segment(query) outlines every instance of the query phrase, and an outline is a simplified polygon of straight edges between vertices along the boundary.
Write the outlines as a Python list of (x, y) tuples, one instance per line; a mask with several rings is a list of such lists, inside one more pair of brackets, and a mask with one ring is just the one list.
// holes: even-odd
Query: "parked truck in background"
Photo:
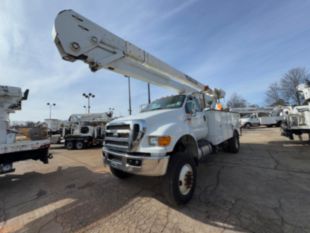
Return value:
[(233, 153), (237, 153), (240, 147), (239, 138), (240, 133), (239, 114), (212, 110), (208, 104), (213, 97), (211, 89), (163, 62), (152, 55), (106, 30), (77, 13), (71, 10), (66, 10), (59, 13), (56, 18), (53, 33), (54, 41), (63, 59), (71, 62), (81, 60), (88, 64), (92, 72), (103, 68), (153, 84), (175, 90), (178, 94), (161, 98), (150, 103), (138, 114), (113, 120), (107, 124), (103, 149), (103, 155), (104, 163), (110, 167), (112, 173), (119, 178), (126, 178), (132, 175), (157, 176), (163, 176), (164, 191), (169, 202), (176, 205), (186, 203), (192, 198), (196, 183), (196, 166), (202, 161), (206, 160), (210, 154), (220, 149)]
[(19, 132), (13, 128), (9, 124), (9, 114), (13, 113), (18, 110), (21, 110), (22, 101), (27, 100), (28, 94), (28, 89), (23, 93), (20, 87), (5, 86), (0, 86), (0, 174), (16, 171), (13, 167), (13, 163), (16, 162), (31, 159), (35, 160), (39, 160), (46, 164), (51, 157), (49, 153), (49, 149), (50, 143), (46, 136), (48, 135), (41, 134), (39, 128), (33, 128), (27, 129), (27, 137), (25, 137), (21, 140), (17, 140), (16, 136)]
[(304, 104), (300, 106), (290, 107), (283, 110), (283, 114), (284, 118), (283, 124), (281, 126), (282, 131), (282, 135), (287, 137), (293, 140), (295, 135), (302, 139), (301, 135), (304, 134), (308, 134), (309, 142), (310, 140), (310, 84), (308, 83), (304, 83), (306, 84), (302, 84), (298, 85), (297, 89), (300, 95), (304, 101)]
[(72, 149), (81, 149), (90, 147), (101, 146), (103, 145), (104, 134), (105, 130), (105, 125), (112, 119), (112, 115), (109, 111), (109, 113), (102, 113), (80, 114), (73, 114), (69, 117), (68, 124), (68, 129), (65, 131), (67, 132), (64, 136), (64, 143), (66, 148), (71, 150)]
[(265, 108), (233, 108), (229, 110), (233, 112), (238, 112), (240, 115), (240, 123), (242, 128), (248, 128), (262, 125), (263, 126), (271, 127), (275, 126), (280, 127), (283, 119), (282, 114), (282, 107), (269, 107)]
[(63, 121), (59, 119), (45, 119), (44, 122), (46, 123), (48, 131), (48, 134), (50, 141), (51, 144), (59, 144), (62, 142), (63, 138), (62, 136), (63, 130), (64, 121)]

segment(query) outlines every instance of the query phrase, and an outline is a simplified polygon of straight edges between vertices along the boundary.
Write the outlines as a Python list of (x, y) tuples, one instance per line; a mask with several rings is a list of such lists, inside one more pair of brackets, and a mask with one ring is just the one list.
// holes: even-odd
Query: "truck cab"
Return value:
[(258, 126), (260, 125), (260, 121), (257, 114), (255, 113), (251, 113), (253, 114), (248, 114), (240, 118), (240, 121), (241, 127), (245, 128), (249, 128), (253, 126)]
[(168, 154), (173, 151), (177, 141), (184, 135), (192, 138), (195, 142), (202, 138), (206, 138), (208, 130), (205, 117), (197, 99), (191, 95), (176, 95), (162, 98), (154, 101), (145, 107), (142, 112), (136, 115), (118, 119), (110, 122), (106, 127), (106, 134), (103, 148), (105, 159), (105, 163), (117, 169), (132, 173), (143, 175), (160, 176), (165, 174), (169, 159)]

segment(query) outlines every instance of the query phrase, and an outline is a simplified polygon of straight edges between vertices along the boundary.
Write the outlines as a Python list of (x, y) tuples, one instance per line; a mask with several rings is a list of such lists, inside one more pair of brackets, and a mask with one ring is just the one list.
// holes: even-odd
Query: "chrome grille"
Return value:
[(107, 125), (105, 135), (105, 139), (104, 146), (111, 151), (116, 151), (127, 152), (131, 151), (136, 147), (143, 136), (145, 131), (144, 122), (142, 121), (129, 121), (131, 122), (112, 123)]

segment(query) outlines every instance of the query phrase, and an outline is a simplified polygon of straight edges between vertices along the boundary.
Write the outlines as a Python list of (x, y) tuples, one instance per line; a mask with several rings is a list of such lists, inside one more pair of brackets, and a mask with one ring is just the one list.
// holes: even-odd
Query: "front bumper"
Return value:
[(138, 175), (151, 176), (161, 176), (165, 175), (168, 165), (169, 160), (169, 156), (151, 156), (129, 155), (125, 153), (117, 152), (108, 150), (107, 148), (103, 148), (104, 164), (123, 171), (126, 172)]

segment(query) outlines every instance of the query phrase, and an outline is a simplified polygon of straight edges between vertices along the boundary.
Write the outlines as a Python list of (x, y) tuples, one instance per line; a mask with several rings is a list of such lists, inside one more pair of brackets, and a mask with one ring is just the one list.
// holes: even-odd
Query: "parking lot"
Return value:
[(188, 205), (178, 208), (172, 208), (167, 205), (161, 191), (161, 178), (133, 177), (126, 180), (119, 180), (111, 175), (108, 169), (103, 167), (101, 149), (75, 150), (69, 151), (57, 146), (52, 148), (53, 158), (48, 165), (32, 161), (21, 162), (16, 164), (16, 172), (0, 176), (1, 201), (0, 208), (0, 233), (17, 232), (143, 232), (256, 232), (310, 232), (310, 145), (306, 143), (297, 141), (290, 141), (280, 135), (278, 128), (258, 128), (244, 131), (241, 140), (241, 150), (239, 154), (231, 154), (220, 152), (206, 163), (199, 166), (198, 171), (198, 182), (194, 198)]

